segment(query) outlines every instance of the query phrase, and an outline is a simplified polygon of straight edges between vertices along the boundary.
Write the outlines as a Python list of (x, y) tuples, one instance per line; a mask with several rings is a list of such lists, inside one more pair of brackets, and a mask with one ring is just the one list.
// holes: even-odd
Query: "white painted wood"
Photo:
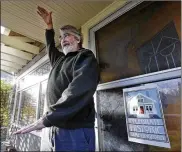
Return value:
[(28, 52), (35, 54), (38, 54), (39, 52), (39, 47), (26, 43), (16, 39), (17, 38), (10, 37), (5, 35), (1, 35), (1, 42), (14, 48), (27, 51)]
[(12, 55), (19, 57), (23, 59), (30, 60), (32, 60), (33, 56), (32, 54), (24, 52), (20, 50), (10, 47), (2, 45), (1, 46), (1, 52)]
[(17, 70), (13, 68), (2, 65), (1, 66), (1, 70), (3, 70), (9, 73), (16, 72), (17, 72)]
[(101, 1), (103, 0), (91, 1), (71, 1), (51, 0), (53, 1), (45, 0), (33, 0), (29, 1), (2, 1), (1, 4), (1, 22), (3, 26), (8, 28), (16, 32), (26, 36), (32, 39), (38, 40), (39, 41), (43, 43), (45, 42), (44, 30), (46, 27), (45, 23), (42, 20), (37, 13), (37, 7), (38, 5), (43, 7), (49, 10), (50, 11), (52, 11), (54, 27), (56, 34), (55, 36), (56, 44), (60, 41), (58, 41), (59, 29), (60, 27), (66, 24), (71, 24), (79, 28), (87, 21), (91, 18), (95, 16), (95, 15), (106, 7), (114, 1), (112, 0), (107, 1), (109, 0)]
[(27, 60), (22, 59), (11, 55), (6, 54), (1, 52), (1, 59), (9, 61), (16, 63), (20, 65), (26, 65), (27, 64)]
[(8, 36), (9, 35), (11, 30), (7, 28), (6, 27), (3, 33), (3, 34)]
[(149, 83), (157, 81), (168, 80), (166, 79), (180, 78), (181, 76), (181, 67), (176, 68), (170, 69), (169, 69), (161, 71), (153, 72), (154, 73), (145, 74), (128, 78), (118, 80), (105, 83), (99, 84), (97, 88), (97, 91), (102, 90), (110, 89), (114, 88), (130, 86), (136, 85)]
[(22, 67), (22, 66), (16, 63), (11, 62), (9, 61), (1, 60), (1, 65), (7, 65), (5, 66), (11, 67), (17, 69), (21, 69)]
[(36, 41), (29, 38), (20, 36), (10, 36), (8, 37), (13, 37), (23, 42), (27, 42), (25, 43), (30, 42), (34, 42)]

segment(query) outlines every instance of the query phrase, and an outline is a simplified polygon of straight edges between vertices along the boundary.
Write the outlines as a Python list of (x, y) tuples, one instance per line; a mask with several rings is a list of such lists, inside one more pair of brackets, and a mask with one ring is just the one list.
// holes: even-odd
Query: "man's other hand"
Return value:
[(21, 134), (28, 133), (35, 130), (40, 130), (46, 127), (43, 125), (43, 119), (42, 118), (40, 119), (34, 123), (23, 128), (13, 133), (14, 135), (17, 134)]

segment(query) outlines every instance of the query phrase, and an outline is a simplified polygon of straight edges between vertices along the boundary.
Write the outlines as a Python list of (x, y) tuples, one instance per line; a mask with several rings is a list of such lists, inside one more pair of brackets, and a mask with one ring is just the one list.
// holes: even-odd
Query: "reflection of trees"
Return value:
[(22, 117), (24, 121), (25, 119), (25, 122), (30, 123), (32, 123), (34, 121), (32, 120), (36, 118), (36, 111), (35, 107), (34, 107), (29, 103), (25, 103), (27, 104), (23, 106), (22, 113)]
[(44, 110), (44, 105), (46, 98), (46, 91), (47, 85), (47, 81), (41, 84), (42, 85), (41, 90), (41, 97), (39, 102), (41, 103), (39, 103), (40, 105), (39, 118), (43, 116)]
[(44, 108), (45, 96), (45, 92), (41, 92), (41, 96), (40, 105), (39, 117), (42, 117), (43, 115)]
[(22, 92), (22, 100), (21, 113), (20, 124), (22, 125), (26, 125), (34, 122), (36, 118), (36, 105), (37, 95), (35, 94), (37, 89), (36, 88), (32, 88), (28, 90)]
[(11, 91), (12, 87), (10, 84), (3, 80), (1, 80), (1, 85), (0, 83), (1, 88), (0, 93), (1, 97), (0, 101), (1, 101), (0, 111), (1, 111), (0, 119), (1, 117), (0, 121), (0, 125), (4, 127), (7, 127), (9, 124), (10, 117), (9, 116), (10, 111), (9, 106), (9, 95)]

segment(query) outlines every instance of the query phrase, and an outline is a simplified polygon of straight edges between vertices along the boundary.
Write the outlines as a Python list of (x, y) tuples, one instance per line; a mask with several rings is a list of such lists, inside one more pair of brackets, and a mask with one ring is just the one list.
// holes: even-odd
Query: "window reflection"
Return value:
[(21, 105), (20, 114), (20, 119), (19, 124), (22, 126), (24, 126), (35, 122), (36, 120), (36, 110), (37, 106), (38, 92), (38, 88), (39, 86), (37, 85), (33, 87), (31, 87), (31, 88), (24, 91), (22, 91)]
[[(173, 3), (171, 2), (144, 2), (138, 6), (100, 29), (95, 33), (96, 39), (96, 46), (97, 56), (101, 72), (101, 83), (117, 80), (121, 79), (160, 71), (175, 68), (181, 66), (181, 43), (179, 35), (180, 35), (180, 20), (181, 13), (180, 2)], [(171, 5), (175, 6), (176, 9), (172, 9)]]
[(20, 92), (17, 92), (17, 96), (15, 100), (16, 100), (15, 110), (14, 117), (14, 122), (17, 122), (18, 115), (19, 103), (20, 96)]
[(20, 82), (20, 89), (24, 88), (36, 83), (41, 81), (42, 80), (47, 78), (51, 69), (50, 62), (47, 63), (43, 65), (39, 68), (37, 69), (33, 72), (32, 72), (24, 77), (20, 79), (19, 84)]
[(46, 81), (42, 83), (41, 86), (41, 93), (40, 97), (41, 95), (40, 99), (40, 103), (38, 104), (40, 104), (39, 117), (42, 117), (44, 112), (44, 108), (46, 97), (46, 91), (47, 85), (47, 81)]

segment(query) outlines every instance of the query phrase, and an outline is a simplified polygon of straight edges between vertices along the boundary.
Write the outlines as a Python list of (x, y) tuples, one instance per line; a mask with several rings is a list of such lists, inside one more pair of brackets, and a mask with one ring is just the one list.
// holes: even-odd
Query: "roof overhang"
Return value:
[(113, 2), (113, 0), (87, 1), (61, 1), (53, 0), (49, 1), (45, 0), (41, 0), (18, 1), (10, 0), (8, 1), (1, 1), (1, 25), (6, 28), (0, 28), (4, 31), (1, 35), (1, 69), (9, 73), (19, 73), (23, 67), (25, 67), (34, 58), (41, 53), (42, 48), (45, 46), (45, 32), (46, 26), (44, 22), (41, 18), (37, 13), (37, 6), (41, 6), (50, 11), (52, 11), (53, 21), (55, 32), (55, 37), (56, 45), (58, 45), (59, 29), (62, 25), (70, 24), (80, 29), (82, 25), (92, 18), (96, 15), (106, 7)]

